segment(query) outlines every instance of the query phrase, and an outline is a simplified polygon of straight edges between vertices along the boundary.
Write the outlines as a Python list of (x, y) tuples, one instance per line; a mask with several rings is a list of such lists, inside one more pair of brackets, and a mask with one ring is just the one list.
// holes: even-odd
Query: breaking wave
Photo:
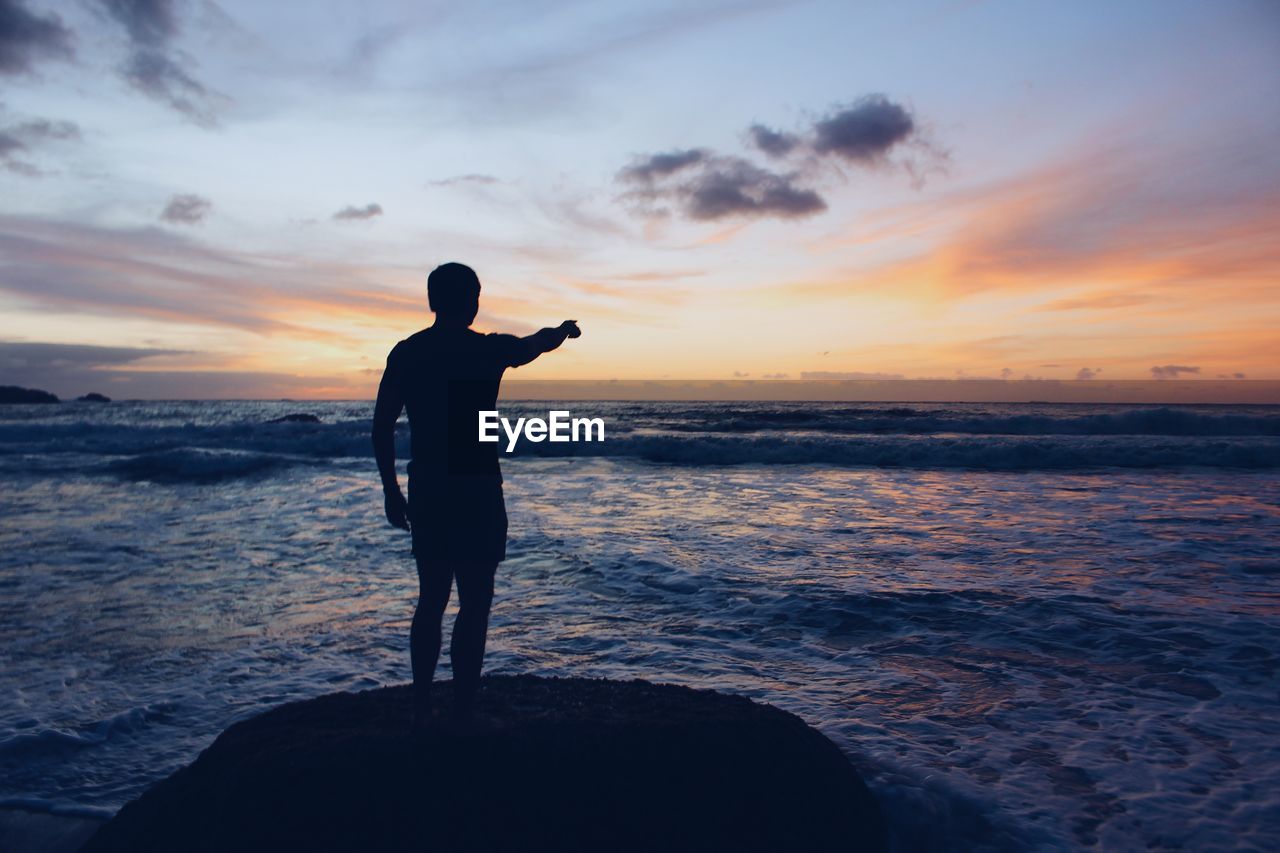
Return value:
[[(718, 404), (698, 403), (520, 404), (503, 406), (504, 417), (545, 415), (548, 404), (606, 419), (606, 441), (590, 443), (521, 442), (504, 459), (527, 457), (614, 457), (675, 466), (822, 464), (845, 467), (950, 468), (1005, 470), (1198, 467), (1259, 469), (1280, 468), (1280, 413), (1272, 407), (1224, 412), (1186, 407), (1155, 407), (1080, 411), (1070, 406), (853, 406), (846, 404)], [(269, 474), (288, 467), (367, 459), (371, 454), (368, 407), (347, 403), (312, 404), (320, 423), (269, 423), (260, 403), (186, 403), (187, 409), (137, 407), (104, 419), (14, 419), (0, 422), (0, 468), (9, 471), (100, 473), (132, 480), (205, 482)], [(407, 456), (407, 428), (399, 431), (399, 457)]]

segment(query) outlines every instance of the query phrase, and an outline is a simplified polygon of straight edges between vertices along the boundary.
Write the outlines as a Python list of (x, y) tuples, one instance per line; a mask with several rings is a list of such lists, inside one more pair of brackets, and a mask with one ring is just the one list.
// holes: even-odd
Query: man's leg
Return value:
[(415, 707), (425, 711), (428, 704), (430, 687), (433, 679), (442, 644), (442, 619), (450, 596), (453, 579), (453, 566), (446, 562), (437, 560), (418, 560), (420, 592), (411, 627), (410, 644), (411, 659), (413, 674)]
[(497, 564), (475, 564), (459, 564), (455, 567), (459, 597), (459, 612), (454, 625), (450, 650), (456, 700), (459, 712), (466, 713), (471, 709), (481, 672), (486, 642), (488, 621), (494, 590), (494, 582)]

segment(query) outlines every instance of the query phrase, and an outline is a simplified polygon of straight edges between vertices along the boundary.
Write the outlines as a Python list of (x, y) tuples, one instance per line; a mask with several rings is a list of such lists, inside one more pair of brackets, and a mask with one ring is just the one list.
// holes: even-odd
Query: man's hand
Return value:
[(566, 337), (573, 339), (580, 337), (581, 332), (578, 326), (576, 320), (566, 320), (560, 325), (560, 329), (566, 333)]
[(385, 492), (385, 512), (388, 522), (394, 527), (408, 531), (410, 527), (407, 516), (408, 512), (407, 502), (402, 492), (397, 490)]

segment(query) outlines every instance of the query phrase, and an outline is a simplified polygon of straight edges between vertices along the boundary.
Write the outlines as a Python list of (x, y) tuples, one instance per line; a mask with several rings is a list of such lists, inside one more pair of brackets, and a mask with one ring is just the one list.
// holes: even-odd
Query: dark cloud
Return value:
[[(788, 172), (772, 171), (739, 156), (725, 155), (702, 148), (680, 149), (644, 156), (618, 172), (617, 180), (632, 187), (623, 197), (640, 203), (639, 210), (650, 215), (667, 213), (658, 203), (671, 202), (689, 219), (708, 221), (731, 217), (763, 217), (798, 218), (826, 211), (827, 205), (819, 190), (806, 184), (819, 179), (840, 179), (843, 173), (839, 168), (823, 168), (824, 162), (872, 166), (887, 162), (890, 151), (903, 142), (913, 141), (920, 148), (938, 154), (928, 144), (917, 139), (917, 122), (906, 108), (878, 94), (865, 96), (847, 107), (839, 108), (800, 133), (782, 132), (756, 122), (747, 129), (747, 140), (752, 148), (775, 160), (788, 159), (798, 167)], [(918, 182), (923, 168), (909, 159), (901, 164)]]
[(160, 220), (175, 224), (197, 224), (203, 221), (211, 213), (213, 205), (209, 199), (193, 194), (181, 194), (172, 197), (160, 215)]
[(1161, 366), (1154, 366), (1150, 368), (1151, 373), (1153, 378), (1158, 380), (1173, 379), (1179, 378), (1180, 374), (1199, 374), (1202, 370), (1197, 366), (1167, 365)]
[(1076, 375), (1076, 379), (1082, 381), (1094, 379), (1103, 370), (1100, 368), (1096, 368), (1081, 367)]
[(75, 124), (67, 121), (54, 121), (46, 119), (35, 119), (0, 128), (0, 167), (12, 173), (35, 177), (41, 174), (40, 170), (25, 159), (38, 146), (46, 142), (77, 141), (81, 138), (80, 128)]
[(1011, 379), (1015, 372), (1012, 369), (1005, 367), (1000, 372), (1000, 379), (1005, 380)]
[(1246, 378), (1246, 373), (1238, 372), (1227, 374), (1218, 374), (1217, 379), (1232, 379), (1241, 380)]
[(69, 121), (41, 119), (33, 119), (18, 125), (16, 129), (17, 133), (30, 141), (57, 140), (65, 141), (70, 140), (74, 141), (81, 139), (81, 133), (78, 125)]
[(0, 158), (8, 158), (14, 153), (25, 149), (26, 145), (11, 132), (6, 130), (0, 132)]
[(103, 392), (117, 400), (134, 398), (157, 399), (274, 398), (315, 394), (316, 390), (350, 386), (350, 378), (338, 375), (316, 376), (282, 373), (182, 369), (182, 364), (171, 365), (176, 369), (159, 369), (156, 363), (139, 363), (149, 359), (165, 357), (184, 363), (183, 355), (207, 358), (210, 354), (171, 349), (0, 341), (0, 373), (7, 382), (54, 392), (66, 400), (90, 391)]
[(767, 379), (785, 379), (789, 378), (789, 374), (785, 373), (771, 373), (767, 374), (762, 374), (760, 378)]
[(101, 4), (113, 18), (125, 28), (132, 42), (139, 46), (154, 47), (162, 47), (178, 33), (177, 21), (171, 0), (101, 0)]
[(689, 149), (649, 155), (640, 159), (620, 172), (619, 177), (625, 181), (646, 183), (661, 179), (705, 161), (709, 155), (703, 149)]
[(31, 71), (36, 61), (42, 58), (68, 59), (72, 58), (71, 33), (56, 14), (41, 16), (32, 12), (19, 0), (0, 0), (0, 74), (15, 75)]
[(335, 213), (332, 218), (339, 221), (369, 220), (382, 215), (383, 211), (382, 207), (376, 203), (370, 203), (362, 207), (348, 206)]
[(908, 139), (916, 131), (916, 124), (910, 112), (899, 104), (893, 102), (883, 95), (877, 94), (867, 96), (815, 123), (813, 130), (813, 149), (820, 154), (832, 154), (854, 163), (867, 164), (882, 160), (895, 145)]
[(103, 391), (112, 370), (150, 357), (184, 355), (184, 351), (163, 349), (27, 342), (0, 341), (0, 372), (11, 383), (53, 391), (65, 398), (91, 391)]
[(739, 158), (715, 158), (691, 180), (677, 187), (677, 193), (683, 200), (686, 213), (693, 219), (706, 221), (735, 216), (776, 216), (780, 218), (798, 218), (825, 211), (828, 205), (815, 191), (794, 185), (795, 176), (773, 173)]
[(188, 351), (165, 349), (31, 342), (0, 341), (0, 366), (4, 371), (64, 367), (99, 367), (125, 364), (152, 356), (188, 354)]
[(202, 127), (212, 127), (217, 125), (216, 111), (213, 106), (214, 94), (193, 78), (176, 60), (160, 51), (147, 49), (135, 51), (124, 68), (124, 77), (136, 89), (152, 98), (168, 105)]
[(122, 70), (123, 77), (138, 91), (173, 108), (201, 127), (211, 127), (217, 124), (216, 103), (224, 97), (207, 88), (195, 79), (185, 66), (192, 64), (190, 60), (173, 49), (172, 42), (180, 31), (172, 0), (99, 0), (102, 6), (112, 18), (124, 28), (130, 40), (132, 51)]
[(733, 217), (759, 217), (798, 218), (824, 211), (828, 205), (818, 193), (797, 184), (798, 176), (794, 174), (780, 174), (762, 168), (740, 157), (711, 156), (697, 149), (651, 156), (623, 170), (619, 179), (637, 185), (627, 196), (649, 207), (664, 201), (676, 204), (687, 217), (701, 222)]
[(790, 153), (801, 144), (801, 139), (793, 134), (777, 131), (760, 124), (753, 124), (748, 130), (749, 137), (754, 146), (770, 157), (783, 157)]

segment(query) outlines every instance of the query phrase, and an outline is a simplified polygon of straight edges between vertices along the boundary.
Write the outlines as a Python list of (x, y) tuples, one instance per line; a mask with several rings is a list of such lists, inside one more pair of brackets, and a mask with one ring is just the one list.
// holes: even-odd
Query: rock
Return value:
[(269, 420), (268, 423), (321, 423), (320, 418), (314, 414), (306, 413), (291, 413)]
[(10, 807), (0, 807), (0, 849), (9, 853), (75, 853), (103, 823), (103, 818), (57, 814)]
[[(336, 850), (540, 850), (573, 851), (766, 850), (884, 850), (884, 818), (856, 770), (834, 744), (792, 714), (740, 697), (647, 682), (500, 676), (484, 678), (475, 723), (461, 726), (439, 717), (417, 732), (410, 729), (410, 692), (406, 686), (337, 694), (285, 705), (229, 727), (198, 758), (127, 805), (92, 837), (83, 853), (113, 851)], [(451, 684), (436, 685), (437, 701), (447, 707)]]
[(52, 393), (36, 389), (29, 389), (16, 386), (0, 386), (0, 403), (56, 403), (60, 402), (58, 397)]
[(111, 399), (105, 395), (95, 392), (91, 392), (76, 398), (77, 401), (84, 402), (107, 403), (111, 402)]

